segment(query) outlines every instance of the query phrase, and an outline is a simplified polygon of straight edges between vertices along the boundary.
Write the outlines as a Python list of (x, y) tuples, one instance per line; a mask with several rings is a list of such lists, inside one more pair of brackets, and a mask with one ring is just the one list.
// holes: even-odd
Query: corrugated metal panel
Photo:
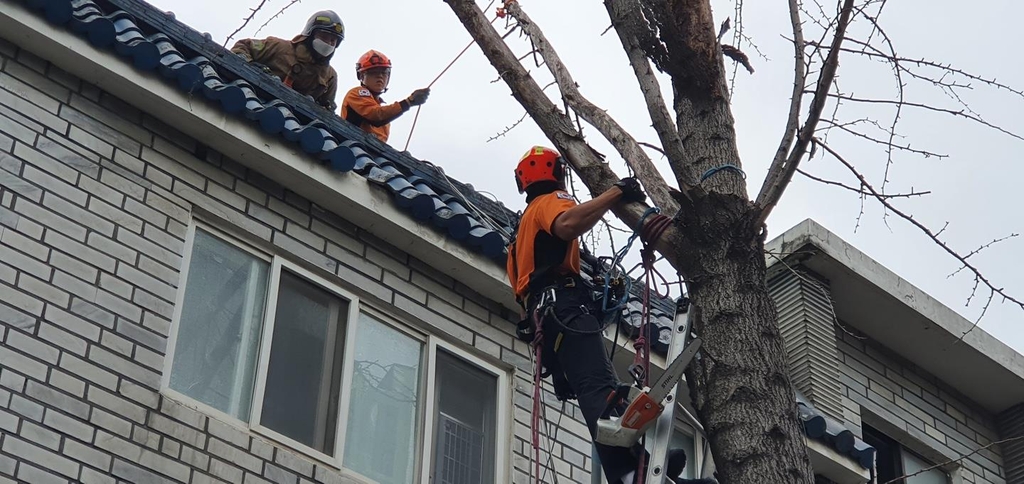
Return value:
[[(1006, 484), (1024, 484), (1024, 439), (1002, 443), (1000, 447), (1002, 454), (1006, 479)], [(1016, 437), (1024, 437), (1024, 404), (1019, 404), (1001, 413), (997, 418), (997, 423), (1001, 438), (1005, 440)]]
[(808, 398), (821, 413), (838, 420), (842, 419), (842, 394), (838, 354), (833, 321), (833, 313), (827, 292), (829, 286), (812, 275), (797, 269), (782, 272), (769, 281), (769, 289), (777, 309), (780, 329), (789, 361), (790, 373), (794, 386)]

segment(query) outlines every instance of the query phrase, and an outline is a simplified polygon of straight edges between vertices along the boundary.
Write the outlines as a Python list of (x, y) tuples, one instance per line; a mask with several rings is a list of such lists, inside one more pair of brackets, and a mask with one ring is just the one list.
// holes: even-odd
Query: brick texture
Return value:
[(994, 417), (940, 380), (873, 341), (848, 328), (848, 332), (837, 330), (843, 386), (844, 416), (849, 428), (859, 431), (864, 423), (870, 424), (902, 442), (905, 446), (937, 463), (955, 459), (971, 453), (966, 459), (961, 460), (953, 483), (1002, 484), (1007, 483), (999, 446), (988, 446), (999, 439)]
[[(489, 359), (522, 366), (528, 359), (527, 346), (515, 343), (506, 310), (345, 220), (343, 215), (327, 212), (258, 173), (252, 172), (111, 95), (0, 39), (0, 367), (0, 481), (117, 483), (128, 482), (165, 483), (353, 483), (351, 475), (214, 414), (208, 415), (177, 403), (160, 388), (184, 256), (186, 229), (200, 207), (207, 223), (229, 230), (358, 294), (369, 305), (405, 313), (406, 322)], [(588, 482), (592, 467), (586, 430), (574, 405), (569, 405), (552, 458), (560, 482)], [(512, 482), (525, 482), (529, 461), (529, 379), (509, 364), (514, 380), (515, 431), (508, 437)], [(546, 387), (547, 416), (557, 421), (560, 405)]]

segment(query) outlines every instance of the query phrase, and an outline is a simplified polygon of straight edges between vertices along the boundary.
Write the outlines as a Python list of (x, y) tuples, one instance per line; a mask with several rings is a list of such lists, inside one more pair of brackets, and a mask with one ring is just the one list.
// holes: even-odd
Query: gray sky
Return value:
[[(963, 254), (997, 238), (1024, 231), (1019, 182), (1024, 176), (1020, 156), (1024, 142), (951, 116), (907, 109), (901, 117), (898, 142), (950, 156), (942, 159), (897, 153), (889, 175), (889, 193), (929, 190), (934, 193), (922, 198), (895, 200), (896, 206), (937, 231), (949, 223), (941, 237)], [(413, 155), (443, 166), (447, 174), (496, 196), (515, 211), (524, 207), (512, 181), (512, 167), (529, 145), (550, 144), (529, 118), (501, 139), (486, 142), (524, 114), (504, 83), (493, 83), (497, 75), (475, 45), (434, 85), (429, 101), (424, 105), (409, 148)], [(347, 34), (332, 62), (339, 73), (339, 97), (356, 83), (353, 65), (359, 55), (371, 48), (384, 52), (395, 63), (388, 100), (397, 100), (430, 83), (471, 39), (450, 9), (442, 0), (378, 0), (360, 3), (307, 0), (295, 5), (257, 35), (289, 38), (299, 32), (307, 17), (316, 10), (332, 8), (344, 18)], [(864, 214), (857, 223), (862, 204), (858, 195), (797, 176), (768, 223), (772, 238), (804, 219), (812, 218), (913, 284), (971, 320), (980, 313), (987, 291), (965, 307), (974, 280), (967, 272), (948, 278), (960, 265), (913, 226), (891, 214), (884, 220), (882, 208), (872, 200), (863, 201)], [(1024, 90), (1024, 67), (1015, 60), (1014, 47), (1024, 44), (1024, 33), (992, 19), (1024, 17), (1024, 2), (1001, 0), (976, 1), (970, 9), (952, 0), (905, 0), (888, 3), (881, 22), (901, 57), (931, 59)], [(601, 2), (519, 0), (527, 12), (540, 24), (579, 84), (584, 95), (607, 110), (639, 140), (657, 143), (642, 98), (614, 32), (601, 36), (609, 21)], [(746, 2), (746, 31), (768, 59), (762, 58), (748, 44), (739, 45), (751, 58), (757, 73), (738, 72), (733, 103), (741, 154), (751, 197), (757, 194), (782, 133), (792, 83), (792, 52), (788, 12), (780, 2)], [(150, 0), (160, 8), (174, 11), (180, 20), (222, 42), (259, 1), (215, 2), (192, 0)], [(971, 259), (994, 284), (1024, 300), (1023, 236), (995, 245)], [(844, 92), (859, 97), (894, 99), (898, 93), (890, 67), (848, 55), (842, 58), (837, 80)], [(1024, 98), (970, 81), (974, 89), (960, 96), (985, 120), (1024, 135), (1024, 124), (1019, 121)], [(828, 140), (876, 186), (881, 183), (887, 159), (883, 149), (835, 131)], [(1024, 310), (995, 299), (980, 327), (1024, 354)], [(906, 100), (960, 110), (956, 102), (929, 84), (907, 79)], [(856, 180), (837, 162), (817, 156), (802, 166), (814, 175), (856, 185)], [(841, 106), (840, 121), (871, 117), (888, 127), (895, 112), (890, 106)], [(236, 37), (249, 37), (288, 1), (269, 0), (256, 19)], [(401, 150), (407, 140), (415, 111), (392, 123), (391, 144)], [(613, 149), (592, 128), (584, 130), (592, 144), (621, 168)], [(734, 14), (732, 1), (713, 0), (717, 23)], [(527, 53), (528, 45), (514, 36), (510, 42), (516, 52)], [(862, 20), (851, 31), (863, 39), (868, 25)], [(551, 76), (534, 67), (533, 74), (546, 83)], [(881, 137), (881, 132), (865, 126), (862, 130)]]

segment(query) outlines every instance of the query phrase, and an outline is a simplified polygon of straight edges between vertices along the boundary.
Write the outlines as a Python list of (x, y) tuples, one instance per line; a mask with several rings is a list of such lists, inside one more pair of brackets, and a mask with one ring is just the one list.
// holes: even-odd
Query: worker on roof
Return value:
[(387, 89), (391, 77), (392, 62), (383, 54), (374, 50), (370, 50), (361, 56), (356, 64), (356, 75), (360, 85), (349, 90), (343, 100), (340, 116), (386, 143), (390, 133), (390, 122), (397, 118), (414, 106), (421, 105), (426, 102), (430, 92), (429, 88), (417, 89), (407, 98), (397, 102), (385, 105), (381, 96)]
[(274, 37), (268, 37), (264, 39), (240, 39), (230, 50), (252, 64), (256, 64), (264, 71), (275, 76), (298, 93), (309, 96), (322, 106), (332, 111), (338, 107), (335, 101), (337, 93), (337, 73), (329, 63), (338, 46), (344, 39), (344, 24), (334, 11), (326, 10), (314, 13), (308, 20), (302, 32), (290, 41)]
[[(557, 397), (562, 400), (576, 398), (592, 436), (596, 435), (597, 421), (622, 407), (617, 397), (622, 387), (606, 352), (601, 323), (590, 311), (592, 301), (589, 288), (581, 277), (579, 243), (578, 238), (593, 227), (605, 213), (619, 203), (643, 202), (646, 198), (636, 178), (625, 178), (592, 200), (579, 204), (565, 190), (566, 163), (557, 151), (536, 145), (522, 157), (515, 171), (515, 179), (520, 193), (526, 193), (527, 206), (521, 217), (515, 238), (509, 250), (507, 270), (512, 288), (531, 322), (534, 310), (544, 299), (553, 306), (553, 316), (542, 315), (543, 346), (541, 358), (545, 373), (551, 373)], [(634, 484), (642, 446), (616, 447), (595, 443), (601, 465), (609, 484)]]

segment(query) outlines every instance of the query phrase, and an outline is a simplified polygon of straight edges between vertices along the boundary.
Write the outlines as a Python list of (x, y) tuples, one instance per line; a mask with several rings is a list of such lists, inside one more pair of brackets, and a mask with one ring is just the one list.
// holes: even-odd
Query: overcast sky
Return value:
[[(904, 111), (897, 130), (912, 147), (949, 155), (943, 159), (896, 153), (887, 192), (932, 191), (928, 197), (894, 200), (896, 205), (936, 231), (949, 222), (941, 237), (963, 254), (997, 238), (1024, 231), (1024, 204), (1020, 202), (1024, 142), (954, 117), (910, 109)], [(475, 45), (434, 86), (429, 101), (424, 105), (409, 148), (414, 156), (442, 165), (447, 174), (497, 197), (515, 211), (525, 206), (512, 181), (512, 167), (531, 144), (551, 144), (529, 119), (500, 139), (487, 142), (524, 114), (504, 83), (493, 83), (497, 75)], [(289, 38), (298, 33), (312, 11), (333, 7), (346, 22), (346, 38), (332, 62), (339, 73), (339, 98), (356, 83), (353, 65), (360, 54), (371, 48), (384, 52), (395, 63), (387, 100), (397, 100), (430, 83), (471, 39), (443, 0), (376, 0), (369, 2), (304, 1), (296, 4), (257, 35)], [(871, 199), (862, 204), (858, 195), (797, 176), (768, 223), (771, 238), (809, 217), (815, 220), (902, 277), (971, 320), (980, 313), (987, 290), (966, 307), (974, 280), (967, 272), (948, 278), (960, 265), (912, 225), (891, 215), (883, 220), (883, 210)], [(888, 3), (881, 22), (900, 57), (931, 59), (1024, 90), (1024, 71), (1013, 50), (1024, 43), (1023, 31), (992, 20), (1024, 18), (1024, 2), (1005, 0), (974, 1), (970, 8), (950, 0), (906, 0)], [(638, 139), (657, 143), (638, 87), (614, 33), (602, 34), (609, 22), (601, 2), (520, 0), (523, 7), (542, 28), (572, 72), (585, 97), (606, 109)], [(738, 72), (733, 103), (742, 162), (748, 175), (748, 192), (755, 197), (783, 131), (792, 81), (792, 51), (788, 13), (781, 2), (746, 2), (745, 29), (767, 59), (746, 44), (739, 45), (751, 58), (757, 73)], [(190, 0), (155, 0), (157, 7), (175, 12), (178, 19), (222, 42), (259, 1), (217, 2)], [(1024, 236), (999, 243), (972, 258), (988, 278), (1017, 298), (1024, 299)], [(894, 99), (898, 93), (890, 67), (846, 55), (837, 76), (843, 91), (856, 96)], [(961, 96), (984, 120), (1023, 135), (1024, 125), (1019, 119), (1024, 99), (1009, 92), (991, 89), (977, 82)], [(1024, 310), (996, 299), (980, 327), (1024, 354)], [(834, 131), (829, 140), (877, 186), (885, 170), (886, 154), (875, 145)], [(906, 100), (960, 110), (956, 102), (929, 84), (907, 79)], [(841, 106), (839, 120), (848, 122), (869, 116), (888, 127), (895, 112), (887, 106)], [(811, 174), (856, 185), (856, 181), (838, 162), (818, 156), (803, 165)], [(249, 37), (288, 1), (270, 0), (239, 37)], [(391, 145), (401, 150), (408, 139), (414, 111), (392, 123)], [(592, 129), (585, 130), (591, 143), (621, 167), (613, 149)], [(732, 1), (714, 0), (716, 23), (735, 13)], [(526, 53), (528, 46), (514, 36), (510, 42), (518, 53)], [(852, 32), (864, 39), (866, 24), (862, 19)], [(551, 76), (533, 67), (534, 74), (545, 83)], [(877, 137), (882, 133), (865, 126), (863, 130)]]

